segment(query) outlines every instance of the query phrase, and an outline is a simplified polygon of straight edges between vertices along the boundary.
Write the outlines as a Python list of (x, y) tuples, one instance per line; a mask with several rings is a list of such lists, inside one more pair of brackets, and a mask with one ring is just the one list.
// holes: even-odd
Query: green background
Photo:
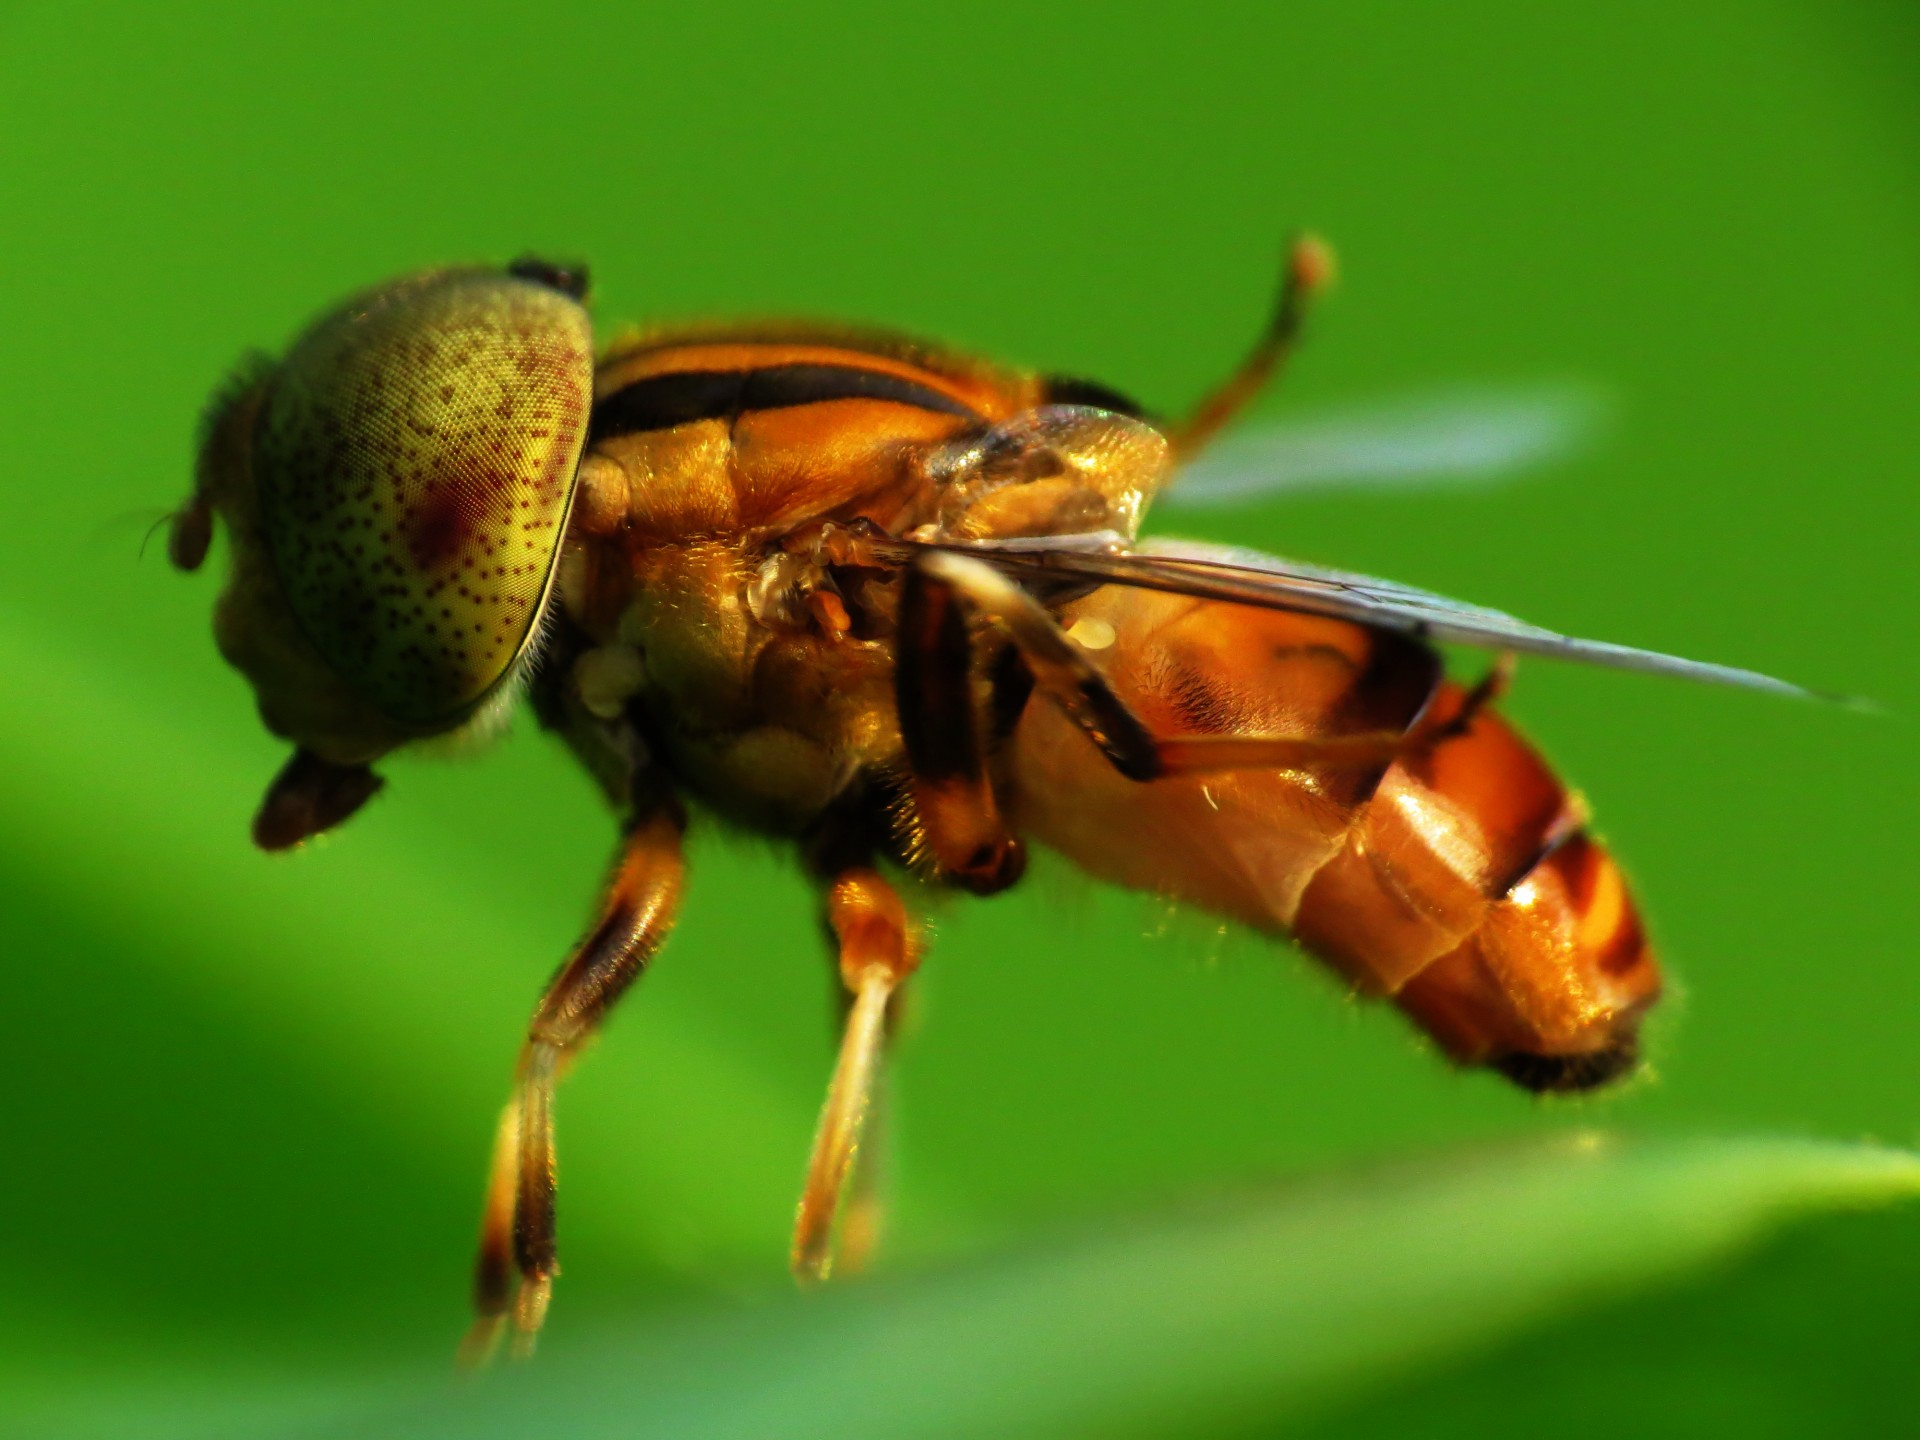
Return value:
[[(1303, 959), (1081, 882), (1056, 862), (1008, 897), (943, 906), (896, 1073), (900, 1148), (888, 1266), (910, 1272), (1220, 1185), (1583, 1125), (1684, 1136), (1739, 1130), (1912, 1142), (1920, 1133), (1914, 623), (1920, 300), (1920, 28), (1900, 6), (1737, 3), (1086, 7), (507, 5), (11, 6), (0, 12), (0, 457), (12, 543), (0, 576), (0, 1010), (10, 1018), (0, 1125), (0, 1397), (60, 1406), (142, 1388), (194, 1398), (437, 1370), (459, 1328), (485, 1147), (527, 1007), (583, 919), (610, 835), (586, 778), (528, 724), (483, 758), (397, 760), (387, 795), (343, 833), (288, 859), (251, 853), (246, 822), (281, 757), (207, 635), (214, 577), (178, 578), (142, 532), (185, 494), (198, 408), (243, 350), (281, 345), (317, 308), (380, 276), (536, 250), (592, 260), (600, 320), (791, 313), (880, 321), (1046, 368), (1096, 375), (1171, 411), (1192, 400), (1244, 346), (1267, 304), (1280, 234), (1306, 223), (1335, 241), (1344, 276), (1271, 414), (1314, 412), (1460, 384), (1576, 380), (1613, 398), (1604, 441), (1524, 486), (1280, 499), (1161, 524), (1460, 593), (1552, 625), (1874, 695), (1890, 719), (1534, 661), (1508, 707), (1582, 787), (1640, 888), (1674, 991), (1650, 1029), (1651, 1076), (1603, 1100), (1537, 1104), (1487, 1076), (1452, 1074), (1390, 1013), (1349, 1003)], [(829, 1054), (829, 987), (806, 890), (783, 854), (703, 827), (681, 932), (562, 1098), (564, 1254), (550, 1355), (617, 1316), (772, 1293)], [(1920, 1295), (1920, 1221), (1894, 1215), (1802, 1230), (1737, 1273), (1566, 1315), (1448, 1369), (1394, 1368), (1327, 1401), (1317, 1434), (1484, 1433), (1490, 1415), (1596, 1435), (1642, 1421), (1862, 1425), (1907, 1389)], [(1220, 1433), (1266, 1433), (1257, 1408)]]

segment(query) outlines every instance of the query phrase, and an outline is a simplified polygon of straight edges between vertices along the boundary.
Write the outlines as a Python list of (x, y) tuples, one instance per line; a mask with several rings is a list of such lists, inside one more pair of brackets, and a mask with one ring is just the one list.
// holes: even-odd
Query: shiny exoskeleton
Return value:
[(1309, 240), (1294, 246), (1279, 308), (1258, 349), (1184, 425), (1159, 426), (1105, 387), (1002, 368), (894, 337), (803, 326), (665, 331), (616, 340), (594, 364), (581, 273), (537, 262), (419, 276), (368, 293), (319, 322), (278, 363), (249, 366), (212, 407), (194, 496), (174, 521), (175, 563), (198, 565), (218, 514), (233, 537), (233, 569), (215, 624), (223, 653), (254, 682), (265, 723), (296, 746), (255, 822), (260, 845), (283, 848), (342, 821), (379, 788), (371, 764), (412, 740), (488, 728), (521, 692), (599, 779), (623, 826), (599, 916), (536, 1008), (500, 1130), (480, 1246), (478, 1351), (510, 1320), (524, 1346), (541, 1325), (555, 1272), (551, 1098), (558, 1073), (664, 941), (678, 905), (688, 804), (790, 842), (819, 884), (848, 997), (846, 1030), (799, 1209), (794, 1265), (811, 1278), (866, 1242), (863, 1206), (836, 1225), (878, 1076), (890, 1005), (920, 956), (899, 876), (990, 895), (1019, 881), (1029, 840), (1053, 848), (1094, 874), (1302, 942), (1362, 992), (1391, 998), (1458, 1063), (1491, 1066), (1531, 1089), (1584, 1089), (1627, 1071), (1660, 978), (1618, 869), (1586, 830), (1580, 805), (1492, 709), (1507, 666), (1468, 689), (1443, 678), (1436, 637), (1784, 690), (1763, 677), (1563, 637), (1414, 590), (1211, 547), (1136, 543), (1147, 503), (1284, 359), (1328, 261)]

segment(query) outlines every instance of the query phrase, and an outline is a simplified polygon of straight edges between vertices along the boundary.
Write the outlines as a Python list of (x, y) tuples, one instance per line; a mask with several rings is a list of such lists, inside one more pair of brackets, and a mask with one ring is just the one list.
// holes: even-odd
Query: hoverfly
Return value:
[[(266, 726), (295, 746), (253, 822), (257, 845), (282, 850), (343, 822), (380, 788), (373, 763), (416, 740), (490, 730), (523, 695), (599, 781), (622, 826), (598, 915), (535, 1007), (497, 1137), (478, 1250), (476, 1353), (511, 1326), (522, 1351), (542, 1325), (556, 1268), (552, 1098), (558, 1076), (667, 938), (681, 893), (688, 804), (788, 841), (817, 883), (846, 994), (844, 1031), (798, 1207), (792, 1257), (803, 1279), (827, 1275), (886, 1044), (889, 1011), (922, 956), (899, 876), (988, 896), (1016, 884), (1035, 840), (1097, 876), (1301, 942), (1361, 992), (1391, 999), (1457, 1064), (1489, 1066), (1533, 1091), (1592, 1088), (1633, 1067), (1636, 1031), (1662, 982), (1619, 869), (1587, 832), (1582, 805), (1493, 708), (1520, 651), (1788, 693), (1796, 687), (1748, 672), (1568, 637), (1403, 586), (1215, 546), (1135, 542), (1145, 507), (1284, 364), (1331, 261), (1321, 245), (1294, 242), (1272, 321), (1243, 363), (1183, 422), (1162, 426), (1105, 386), (998, 366), (891, 335), (808, 326), (669, 329), (617, 338), (596, 362), (582, 271), (539, 262), (425, 273), (366, 292), (313, 324), (278, 363), (249, 363), (209, 408), (192, 496), (171, 523), (173, 563), (199, 566), (218, 515), (232, 539), (231, 573), (214, 617), (220, 651), (252, 681)], [(1471, 686), (1447, 680), (1433, 641), (1485, 646), (1501, 657)]]

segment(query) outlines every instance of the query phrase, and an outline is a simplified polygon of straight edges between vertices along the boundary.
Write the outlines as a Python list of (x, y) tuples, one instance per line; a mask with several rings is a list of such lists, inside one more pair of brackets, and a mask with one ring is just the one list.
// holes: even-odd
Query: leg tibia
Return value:
[(840, 975), (851, 997), (838, 1059), (820, 1119), (797, 1213), (792, 1253), (793, 1270), (804, 1283), (825, 1280), (833, 1268), (835, 1231), (850, 1174), (859, 1157), (879, 1086), (891, 1002), (918, 961), (899, 894), (874, 871), (861, 869), (842, 874), (831, 883), (826, 902), (828, 925), (838, 944)]

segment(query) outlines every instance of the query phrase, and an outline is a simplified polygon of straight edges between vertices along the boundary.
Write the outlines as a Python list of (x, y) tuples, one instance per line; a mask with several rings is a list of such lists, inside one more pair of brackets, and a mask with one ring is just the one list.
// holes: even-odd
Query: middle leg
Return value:
[[(918, 949), (899, 893), (875, 870), (861, 866), (845, 870), (830, 881), (825, 905), (828, 927), (837, 944), (839, 973), (849, 996), (841, 1048), (817, 1130), (797, 1214), (791, 1265), (802, 1282), (824, 1281), (833, 1270), (836, 1226), (855, 1166), (870, 1173), (870, 1161), (860, 1153), (878, 1105), (889, 1016), (901, 986), (918, 964)], [(845, 1232), (842, 1248), (864, 1248), (863, 1238)], [(864, 1198), (856, 1192), (854, 1204), (861, 1207)]]

